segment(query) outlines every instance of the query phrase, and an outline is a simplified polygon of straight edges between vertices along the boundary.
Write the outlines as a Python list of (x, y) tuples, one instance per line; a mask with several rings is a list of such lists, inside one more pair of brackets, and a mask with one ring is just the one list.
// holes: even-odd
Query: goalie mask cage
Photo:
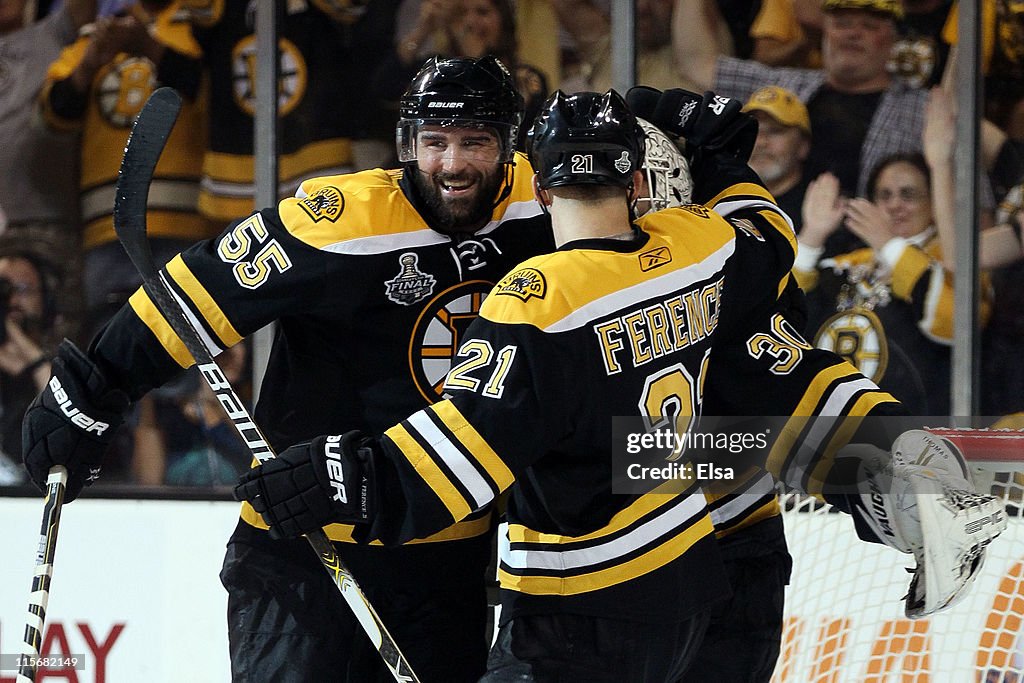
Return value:
[(993, 447), (973, 451), (964, 447), (979, 492), (989, 492), (1001, 499), (1008, 517), (1008, 529), (988, 547), (983, 568), (966, 596), (955, 605), (926, 619), (912, 620), (905, 617), (903, 602), (911, 577), (906, 568), (915, 566), (913, 557), (884, 546), (858, 540), (849, 517), (812, 498), (796, 494), (780, 495), (787, 540), (794, 563), (791, 584), (787, 589), (782, 648), (771, 683), (961, 683), (1024, 683), (1024, 445), (1024, 432), (1001, 432), (1004, 438)]

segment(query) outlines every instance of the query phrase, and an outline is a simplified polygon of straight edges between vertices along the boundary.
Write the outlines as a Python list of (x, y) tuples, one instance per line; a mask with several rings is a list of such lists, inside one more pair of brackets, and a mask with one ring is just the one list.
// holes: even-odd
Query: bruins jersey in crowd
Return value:
[[(864, 248), (821, 260), (814, 269), (798, 261), (794, 272), (810, 303), (809, 331), (815, 346), (830, 350), (848, 360), (867, 377), (895, 395), (912, 414), (927, 416), (948, 415), (950, 392), (950, 347), (953, 335), (953, 275), (942, 268), (940, 245), (933, 227), (908, 239), (894, 239), (880, 253)], [(986, 277), (982, 287), (982, 320), (987, 319), (990, 306), (990, 288)]]
[(79, 92), (70, 78), (85, 56), (93, 38), (87, 34), (68, 47), (50, 67), (39, 99), (45, 122), (59, 130), (81, 130), (80, 157), (80, 197), (84, 250), (116, 240), (112, 218), (116, 182), (125, 145), (134, 120), (151, 93), (159, 86), (170, 85), (186, 95), (180, 116), (157, 166), (148, 197), (147, 230), (154, 237), (195, 241), (215, 235), (221, 227), (202, 217), (197, 208), (202, 161), (206, 143), (206, 95), (200, 91), (201, 67), (198, 61), (199, 47), (192, 38), (188, 19), (177, 0), (152, 17), (136, 4), (127, 10), (150, 27), (153, 37), (167, 47), (158, 67), (143, 57), (120, 52), (112, 61), (100, 67), (87, 91)]
[[(217, 239), (202, 242), (170, 261), (163, 272), (214, 354), (272, 321), (279, 323), (255, 416), (273, 447), (279, 449), (318, 435), (358, 428), (377, 433), (438, 398), (454, 353), (494, 283), (525, 257), (554, 250), (549, 223), (533, 198), (529, 163), (518, 154), (509, 194), (493, 211), (493, 220), (475, 234), (450, 237), (428, 228), (403, 189), (409, 182), (400, 171), (377, 170), (305, 181), (296, 197), (233, 224)], [(146, 293), (139, 289), (94, 342), (91, 355), (121, 381), (134, 398), (159, 385), (193, 361)], [(488, 530), (489, 520), (481, 518), (434, 538), (478, 535)], [(333, 540), (351, 540), (351, 526), (335, 525), (326, 529)], [(265, 528), (261, 518), (246, 503), (241, 516), (252, 525)]]
[(387, 486), (368, 534), (391, 542), (435, 532), (483, 507), (508, 488), (507, 534), (499, 539), (499, 576), (503, 596), (502, 621), (528, 613), (565, 612), (664, 623), (685, 619), (727, 591), (702, 490), (696, 485), (644, 494), (612, 494), (612, 416), (664, 416), (668, 405), (678, 405), (680, 418), (697, 414), (715, 345), (742, 330), (748, 318), (775, 306), (778, 282), (786, 280), (792, 257), (792, 231), (759, 186), (741, 183), (727, 190), (734, 225), (702, 205), (668, 210), (639, 219), (633, 238), (578, 240), (563, 246), (557, 253), (526, 260), (502, 280), (486, 300), (443, 387), (453, 397), (418, 412), (386, 432), (382, 440), (389, 467), (380, 467)]
[[(380, 25), (374, 18), (381, 12), (394, 12), (394, 0), (361, 4), (323, 0), (319, 2), (289, 2), (277, 24), (279, 56), (278, 142), (279, 196), (291, 196), (303, 179), (351, 171), (351, 140), (361, 122), (360, 71), (355, 60), (369, 47), (345, 41), (339, 31), (360, 32), (362, 24)], [(207, 216), (226, 222), (247, 215), (254, 210), (253, 122), (256, 103), (256, 37), (254, 29), (255, 3), (245, 0), (183, 0), (193, 17), (194, 35), (202, 49), (202, 58), (210, 77), (210, 145), (204, 161), (200, 208)], [(373, 31), (387, 41), (387, 32)]]

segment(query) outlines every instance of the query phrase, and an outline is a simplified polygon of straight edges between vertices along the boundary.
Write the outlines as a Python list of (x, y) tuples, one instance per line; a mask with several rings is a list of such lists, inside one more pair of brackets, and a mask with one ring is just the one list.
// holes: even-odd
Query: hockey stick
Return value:
[(18, 666), (17, 682), (35, 681), (41, 646), (57, 539), (58, 528), (68, 475), (66, 468), (56, 464), (49, 472), (47, 480), (47, 488), (39, 544), (36, 557), (35, 568), (24, 636), (24, 642)]
[[(174, 90), (164, 87), (154, 92), (142, 109), (128, 140), (117, 183), (114, 216), (115, 229), (119, 239), (143, 279), (143, 287), (195, 360), (202, 375), (251, 453), (258, 461), (263, 462), (276, 456), (264, 436), (220, 369), (154, 263), (146, 232), (147, 195), (154, 170), (181, 106), (181, 99)], [(413, 683), (419, 681), (374, 609), (322, 530), (310, 533), (306, 537), (351, 609), (397, 681)]]

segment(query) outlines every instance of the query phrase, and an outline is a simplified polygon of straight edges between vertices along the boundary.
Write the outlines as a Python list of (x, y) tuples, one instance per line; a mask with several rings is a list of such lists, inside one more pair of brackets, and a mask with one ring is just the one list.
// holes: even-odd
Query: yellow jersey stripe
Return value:
[(659, 508), (676, 502), (681, 494), (669, 495), (659, 492), (670, 483), (678, 486), (678, 482), (666, 482), (650, 493), (641, 496), (632, 504), (615, 514), (605, 526), (586, 535), (568, 537), (556, 534), (538, 532), (518, 524), (508, 524), (509, 541), (513, 543), (527, 543), (560, 544), (593, 540), (618, 533)]
[[(487, 514), (482, 517), (464, 520), (430, 536), (409, 541), (405, 545), (464, 539), (476, 537), (490, 532), (492, 524), (492, 514)], [(355, 543), (354, 534), (354, 526), (347, 524), (330, 524), (323, 529), (330, 540), (340, 542)], [(251, 526), (265, 530), (269, 528), (259, 514), (253, 509), (249, 503), (245, 501), (242, 505), (240, 516), (242, 520)], [(368, 545), (383, 546), (380, 541), (374, 540)]]
[(459, 441), (466, 452), (472, 456), (484, 469), (500, 491), (503, 491), (511, 486), (515, 479), (513, 474), (504, 462), (494, 451), (486, 441), (466, 419), (451, 401), (442, 401), (429, 407)]
[(468, 516), (474, 508), (468, 502), (433, 459), (408, 432), (403, 424), (398, 424), (384, 432), (395, 444), (414, 469), (452, 515), (454, 521)]
[(775, 473), (781, 472), (794, 444), (807, 424), (807, 418), (813, 415), (826, 391), (837, 379), (859, 374), (858, 370), (851, 364), (844, 362), (829, 367), (818, 373), (805, 392), (772, 448), (769, 455), (767, 469)]
[(736, 532), (750, 527), (764, 520), (781, 514), (781, 509), (778, 502), (778, 498), (776, 497), (754, 510), (744, 517), (742, 521), (733, 526), (723, 529), (716, 529), (716, 538), (724, 538)]
[(242, 337), (233, 326), (217, 303), (201, 283), (193, 274), (179, 253), (166, 266), (167, 272), (195, 305), (194, 308), (200, 312), (206, 321), (221, 341), (223, 346), (233, 346), (241, 341)]
[(767, 189), (759, 185), (752, 183), (738, 183), (724, 189), (704, 205), (710, 208), (714, 207), (719, 203), (725, 201), (735, 201), (741, 198), (756, 197), (761, 198), (775, 204), (775, 199)]
[(163, 315), (141, 287), (129, 299), (129, 304), (135, 313), (150, 330), (165, 350), (181, 368), (187, 368), (194, 364), (194, 360), (182, 341), (175, 333)]
[(714, 532), (709, 516), (705, 514), (702, 518), (681, 533), (674, 536), (644, 554), (620, 564), (590, 573), (570, 577), (548, 576), (518, 576), (499, 567), (499, 581), (502, 588), (532, 595), (574, 595), (603, 589), (629, 581), (665, 566), (680, 557), (701, 539)]

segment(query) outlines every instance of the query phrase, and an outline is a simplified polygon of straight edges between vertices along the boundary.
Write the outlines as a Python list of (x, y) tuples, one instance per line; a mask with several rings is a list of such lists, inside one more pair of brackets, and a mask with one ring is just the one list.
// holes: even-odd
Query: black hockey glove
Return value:
[(112, 387), (99, 368), (70, 341), (64, 339), (52, 364), (52, 375), (47, 385), (27, 409), (22, 425), (23, 456), (26, 468), (32, 480), (40, 489), (44, 489), (49, 469), (56, 465), (64, 465), (69, 472), (64, 502), (72, 502), (84, 488), (99, 477), (103, 456), (115, 433), (124, 420), (123, 416), (130, 403), (126, 393)]
[(269, 526), (271, 537), (276, 539), (297, 537), (336, 522), (347, 523), (368, 522), (373, 512), (375, 501), (372, 495), (373, 440), (360, 432), (352, 431), (340, 436), (320, 436), (311, 441), (289, 447), (276, 458), (267, 461), (243, 474), (234, 490), (235, 500), (249, 502)]
[(686, 142), (685, 155), (688, 161), (698, 163), (701, 156), (723, 152), (746, 162), (749, 158), (756, 140), (758, 127), (757, 120), (742, 111), (742, 103), (736, 99), (719, 96), (710, 91), (705, 92), (703, 96), (681, 89), (670, 89), (663, 92), (644, 86), (637, 86), (627, 91), (626, 100), (634, 114), (647, 120), (669, 135), (684, 138)]

